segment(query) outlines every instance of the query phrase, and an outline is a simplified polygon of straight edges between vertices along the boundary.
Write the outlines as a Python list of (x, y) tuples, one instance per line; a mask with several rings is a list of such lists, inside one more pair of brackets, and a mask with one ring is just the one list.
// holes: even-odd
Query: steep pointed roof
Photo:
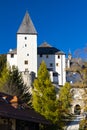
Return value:
[(36, 30), (30, 17), (27, 11), (20, 26), (18, 30), (17, 34), (37, 34)]

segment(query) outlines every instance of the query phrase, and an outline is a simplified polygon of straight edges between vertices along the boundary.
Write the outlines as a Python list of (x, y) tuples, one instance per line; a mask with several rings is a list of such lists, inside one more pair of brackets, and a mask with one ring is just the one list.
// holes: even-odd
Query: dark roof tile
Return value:
[(50, 55), (55, 54), (60, 54), (58, 55), (63, 54), (65, 53), (63, 52), (58, 49), (54, 47), (53, 47), (46, 42), (42, 43), (38, 48), (37, 51), (38, 55), (42, 54), (46, 54)]

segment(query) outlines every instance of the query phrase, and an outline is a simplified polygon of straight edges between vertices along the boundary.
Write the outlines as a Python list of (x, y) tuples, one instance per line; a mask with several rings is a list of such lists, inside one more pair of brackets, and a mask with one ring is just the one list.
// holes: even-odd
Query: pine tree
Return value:
[(33, 108), (38, 112), (44, 116), (48, 119), (52, 121), (54, 123), (58, 121), (59, 117), (59, 113), (60, 113), (58, 109), (58, 101), (56, 97), (56, 93), (55, 88), (52, 84), (50, 78), (50, 76), (45, 63), (43, 60), (39, 68), (38, 73), (37, 79), (34, 80), (34, 85), (33, 83), (34, 89), (33, 87), (32, 102)]
[(66, 113), (67, 114), (68, 113), (69, 115), (70, 109), (72, 98), (72, 94), (70, 93), (71, 87), (72, 86), (68, 83), (67, 83), (62, 87), (60, 89), (59, 96), (59, 100), (61, 105), (61, 109), (64, 114)]
[(2, 72), (1, 70), (0, 79), (0, 91), (4, 90), (3, 89), (3, 86), (7, 86), (6, 85), (9, 79), (9, 71), (6, 66), (4, 66)]
[(1, 77), (1, 73), (3, 69), (6, 64), (6, 55), (2, 54), (1, 56), (0, 54), (0, 75)]
[(11, 70), (6, 67), (5, 66), (1, 74), (0, 81), (0, 91), (1, 91), (13, 96), (16, 95), (17, 96), (24, 101), (27, 102), (30, 100), (31, 96), (27, 89), (28, 89), (26, 85), (24, 83), (22, 77), (22, 75), (21, 75), (16, 67), (13, 67), (12, 70)]

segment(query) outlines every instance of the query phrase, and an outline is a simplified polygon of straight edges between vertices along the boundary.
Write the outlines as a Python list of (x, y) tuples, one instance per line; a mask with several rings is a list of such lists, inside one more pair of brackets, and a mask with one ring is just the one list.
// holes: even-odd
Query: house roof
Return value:
[(20, 26), (17, 32), (17, 34), (37, 34), (36, 30), (30, 17), (27, 11)]
[(60, 54), (64, 55), (64, 52), (56, 48), (51, 46), (51, 45), (46, 42), (43, 43), (38, 47), (37, 52), (39, 55), (42, 54)]
[(49, 124), (51, 123), (38, 113), (34, 111), (34, 110), (30, 108), (26, 105), (25, 105), (21, 102), (19, 100), (18, 104), (19, 102), (19, 107), (18, 108), (14, 108), (11, 104), (13, 102), (9, 102), (12, 101), (13, 98), (14, 97), (3, 93), (0, 93), (0, 117), (12, 118), (16, 119), (29, 121), (32, 122), (41, 123), (45, 124)]
[(10, 49), (8, 53), (9, 54), (17, 54), (17, 49), (12, 49), (14, 50)]

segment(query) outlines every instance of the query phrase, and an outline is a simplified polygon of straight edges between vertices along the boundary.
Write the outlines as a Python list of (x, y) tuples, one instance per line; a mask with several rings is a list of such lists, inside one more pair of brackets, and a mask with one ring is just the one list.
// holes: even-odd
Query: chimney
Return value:
[(18, 108), (18, 100), (17, 96), (13, 96), (13, 97), (10, 101), (12, 107), (17, 108)]

